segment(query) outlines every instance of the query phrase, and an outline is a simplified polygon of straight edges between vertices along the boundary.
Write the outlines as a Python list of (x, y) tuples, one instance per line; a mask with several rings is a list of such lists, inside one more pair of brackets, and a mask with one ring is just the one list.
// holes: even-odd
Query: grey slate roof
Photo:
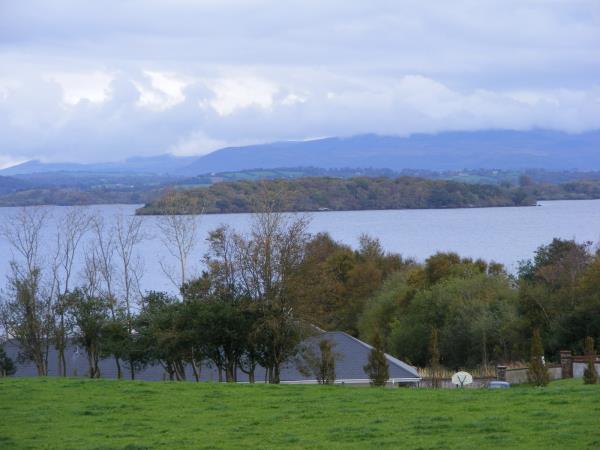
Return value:
[[(316, 346), (317, 342), (323, 339), (331, 340), (333, 347), (333, 351), (340, 356), (336, 360), (336, 374), (337, 382), (368, 382), (368, 377), (363, 368), (367, 364), (369, 354), (373, 347), (366, 343), (343, 332), (334, 331), (336, 332), (325, 332), (314, 338), (311, 338), (307, 345)], [(386, 355), (388, 362), (390, 379), (398, 381), (418, 381), (420, 378), (415, 368), (395, 358), (390, 355)], [(283, 368), (281, 376), (282, 382), (287, 381), (298, 381), (307, 382), (314, 381), (314, 377), (308, 377), (304, 376), (297, 370), (293, 364), (288, 364)]]
[[(338, 356), (336, 360), (336, 383), (369, 383), (368, 377), (362, 367), (367, 364), (371, 346), (343, 332), (324, 332), (317, 336), (307, 339), (303, 344), (310, 347), (317, 348), (318, 342), (322, 339), (329, 339), (333, 345), (333, 350)], [(413, 367), (389, 355), (386, 355), (389, 365), (390, 381), (406, 383), (417, 383), (420, 379), (417, 370)], [(67, 372), (68, 376), (86, 376), (88, 370), (87, 355), (82, 348), (72, 345), (66, 349)], [(311, 375), (303, 374), (294, 360), (283, 365), (281, 372), (281, 383), (316, 383), (316, 378)], [(3, 344), (7, 354), (16, 362), (17, 370), (16, 376), (33, 376), (37, 375), (35, 367), (31, 362), (18, 362), (17, 358), (19, 350), (18, 345), (15, 341), (8, 341)], [(136, 372), (136, 379), (152, 381), (164, 380), (168, 378), (160, 363), (146, 367), (143, 371)], [(102, 378), (117, 378), (115, 361), (111, 358), (100, 360), (100, 370)], [(218, 381), (218, 370), (209, 363), (204, 363), (201, 372), (201, 381)], [(50, 376), (58, 376), (58, 359), (56, 350), (51, 346), (48, 360)], [(256, 370), (255, 377), (257, 382), (265, 381), (265, 369), (259, 366)], [(248, 376), (239, 370), (237, 376), (238, 382), (248, 382)], [(125, 379), (129, 377), (129, 370), (123, 362), (121, 365)], [(190, 381), (194, 379), (191, 368), (187, 367), (187, 377)]]

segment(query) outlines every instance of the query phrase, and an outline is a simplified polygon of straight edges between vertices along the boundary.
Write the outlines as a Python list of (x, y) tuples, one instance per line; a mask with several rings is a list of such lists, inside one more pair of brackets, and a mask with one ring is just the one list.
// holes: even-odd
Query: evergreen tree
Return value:
[(429, 349), (430, 359), (431, 378), (431, 382), (432, 388), (439, 388), (441, 383), (440, 370), (441, 372), (440, 356), (438, 340), (438, 330), (435, 328), (433, 328), (431, 333)]
[(595, 365), (596, 353), (594, 347), (594, 341), (592, 337), (588, 336), (585, 340), (585, 353), (589, 358), (588, 363), (588, 367), (584, 371), (584, 384), (594, 384), (598, 383), (598, 374)]
[(13, 375), (17, 371), (12, 360), (5, 352), (3, 347), (0, 344), (0, 377), (9, 376)]
[(320, 362), (318, 374), (318, 381), (322, 384), (334, 384), (336, 378), (335, 365), (335, 355), (331, 341), (324, 339), (319, 342), (320, 354)]
[(536, 328), (533, 333), (531, 347), (531, 358), (528, 373), (528, 381), (535, 386), (546, 386), (549, 382), (549, 374), (544, 361), (544, 352), (540, 335), (539, 329)]
[(363, 367), (371, 380), (371, 384), (374, 386), (385, 386), (386, 383), (389, 377), (389, 365), (383, 349), (383, 342), (379, 333), (376, 333), (374, 339), (373, 348), (369, 355), (368, 364)]

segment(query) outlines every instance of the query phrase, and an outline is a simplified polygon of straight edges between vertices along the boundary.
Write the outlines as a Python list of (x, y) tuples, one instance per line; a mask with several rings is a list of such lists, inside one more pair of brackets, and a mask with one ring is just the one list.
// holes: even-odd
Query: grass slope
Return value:
[(364, 447), (387, 448), (600, 448), (600, 386), (584, 386), (580, 380), (559, 381), (544, 389), (519, 387), (508, 390), (453, 390), (352, 388), (340, 386), (300, 386), (230, 385), (70, 379), (0, 379), (0, 448), (96, 448), (321, 448)]

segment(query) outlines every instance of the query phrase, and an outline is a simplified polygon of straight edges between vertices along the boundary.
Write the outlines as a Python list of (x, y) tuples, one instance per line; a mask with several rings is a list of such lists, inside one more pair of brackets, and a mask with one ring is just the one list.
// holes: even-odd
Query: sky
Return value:
[(225, 146), (285, 140), (297, 140), (368, 133), (407, 135), (412, 133), (495, 128), (521, 129), (546, 128), (575, 133), (600, 128), (600, 1), (596, 0), (368, 0), (102, 0), (0, 0), (0, 168), (26, 160), (93, 162), (161, 154), (200, 155)]

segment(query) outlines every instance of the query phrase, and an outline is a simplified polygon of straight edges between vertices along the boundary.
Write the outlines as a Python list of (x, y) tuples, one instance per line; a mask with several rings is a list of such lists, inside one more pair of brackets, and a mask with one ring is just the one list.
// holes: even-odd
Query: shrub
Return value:
[(335, 363), (336, 355), (333, 350), (331, 341), (325, 339), (320, 341), (319, 345), (320, 349), (320, 363), (317, 377), (320, 384), (333, 384), (336, 378), (335, 367)]
[(369, 355), (368, 364), (363, 367), (371, 380), (371, 385), (376, 386), (384, 386), (389, 378), (389, 365), (383, 349), (383, 342), (379, 333), (376, 333), (374, 338), (373, 347)]
[(594, 347), (594, 341), (592, 337), (588, 336), (585, 340), (585, 355), (589, 357), (588, 364), (587, 368), (584, 371), (584, 384), (594, 384), (598, 383), (598, 374), (595, 365), (596, 353)]
[(531, 384), (535, 386), (546, 386), (549, 382), (549, 374), (544, 361), (544, 352), (540, 335), (539, 329), (535, 329), (532, 336), (531, 353), (531, 358), (528, 373), (528, 379)]
[(5, 352), (4, 348), (0, 344), (0, 377), (14, 375), (16, 368), (12, 360)]
[(333, 343), (327, 339), (323, 339), (319, 341), (319, 353), (310, 347), (303, 351), (301, 359), (297, 362), (297, 366), (301, 373), (306, 376), (314, 376), (319, 384), (334, 384), (336, 377), (335, 369), (336, 359), (341, 356), (333, 351)]
[(429, 348), (431, 376), (431, 384), (432, 388), (439, 388), (441, 384), (441, 380), (440, 371), (441, 373), (440, 355), (438, 341), (438, 332), (436, 328), (433, 328), (431, 334)]

